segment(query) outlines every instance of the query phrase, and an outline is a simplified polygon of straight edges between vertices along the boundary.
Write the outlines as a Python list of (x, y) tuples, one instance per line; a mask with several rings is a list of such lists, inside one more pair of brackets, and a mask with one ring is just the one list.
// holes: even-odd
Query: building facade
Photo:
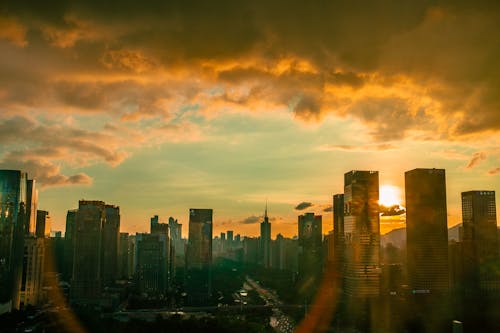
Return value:
[(299, 247), (298, 264), (298, 276), (303, 293), (305, 297), (311, 297), (314, 290), (314, 288), (318, 286), (321, 281), (322, 273), (323, 254), (322, 231), (322, 216), (311, 213), (306, 213), (298, 217), (298, 243)]
[(20, 302), (20, 293), (22, 278), (22, 273), (24, 246), (24, 239), (26, 220), (27, 184), (27, 174), (18, 170), (0, 170), (0, 287), (0, 312), (19, 308)]
[(416, 293), (429, 293), (433, 294), (447, 291), (449, 287), (448, 254), (447, 217), (445, 169), (414, 169), (405, 173), (406, 220), (408, 277), (409, 287)]
[(105, 219), (102, 231), (102, 280), (105, 286), (111, 284), (118, 278), (118, 251), (120, 232), (120, 210), (118, 206), (110, 205), (105, 205)]
[(186, 286), (189, 301), (193, 303), (204, 303), (211, 296), (212, 274), (211, 270), (212, 260), (212, 227), (213, 209), (192, 209), (189, 210), (189, 234), (186, 257)]
[(70, 297), (72, 301), (79, 302), (91, 302), (97, 300), (101, 296), (102, 280), (102, 232), (106, 217), (105, 208), (105, 203), (102, 201), (92, 201), (80, 200), (76, 220), (76, 228), (75, 232), (73, 266)]
[(462, 211), (463, 231), (462, 240), (464, 264), (464, 281), (468, 287), (486, 289), (498, 289), (499, 281), (499, 274), (495, 273), (495, 269), (489, 269), (489, 267), (498, 267), (499, 254), (498, 250), (497, 223), (495, 193), (494, 191), (474, 191), (462, 192)]
[(168, 262), (167, 235), (163, 234), (150, 234), (138, 233), (136, 236), (136, 244), (135, 248), (136, 254), (136, 267), (135, 271), (137, 284), (141, 293), (145, 293), (150, 297), (157, 297), (161, 295), (165, 295), (168, 287)]
[(356, 297), (369, 297), (378, 296), (380, 291), (380, 243), (379, 198), (379, 177), (377, 171), (350, 171), (344, 175), (344, 215), (343, 219), (344, 225), (344, 239), (343, 237), (345, 255), (344, 276), (344, 286), (346, 294)]

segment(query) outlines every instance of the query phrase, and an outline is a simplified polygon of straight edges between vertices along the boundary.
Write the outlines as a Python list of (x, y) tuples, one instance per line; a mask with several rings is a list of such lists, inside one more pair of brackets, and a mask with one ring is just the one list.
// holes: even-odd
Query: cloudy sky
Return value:
[(500, 190), (500, 6), (496, 2), (422, 1), (272, 1), (154, 1), (37, 1), (1, 1), (0, 10), (0, 168), (27, 170), (40, 186), (40, 208), (49, 210), (54, 220), (53, 229), (63, 230), (66, 210), (76, 208), (79, 199), (98, 199), (121, 206), (122, 231), (147, 231), (150, 215), (158, 214), (164, 220), (173, 215), (186, 224), (190, 207), (214, 208), (215, 233), (229, 229), (255, 236), (267, 197), (273, 224), (273, 237), (279, 232), (289, 236), (296, 234), (297, 215), (308, 210), (323, 214), (324, 232), (332, 228), (331, 195), (343, 192), (343, 174), (351, 169), (380, 171), (380, 183), (404, 189), (404, 171), (419, 167), (446, 168), (447, 176), (449, 226), (460, 222), (460, 191), (476, 189)]

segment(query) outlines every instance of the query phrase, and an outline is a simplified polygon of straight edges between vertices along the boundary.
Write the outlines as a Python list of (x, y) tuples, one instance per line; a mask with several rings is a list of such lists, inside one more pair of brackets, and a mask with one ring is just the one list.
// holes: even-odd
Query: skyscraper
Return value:
[(212, 209), (190, 209), (189, 224), (188, 252), (188, 268), (203, 268), (211, 265), (212, 259), (212, 216), (213, 212)]
[(48, 211), (38, 210), (36, 212), (36, 237), (42, 238), (46, 237), (50, 237), (51, 219)]
[(410, 288), (416, 293), (438, 293), (447, 291), (449, 286), (448, 267), (448, 247), (445, 169), (415, 169), (405, 172), (406, 219), (408, 279)]
[(322, 265), (322, 216), (311, 213), (306, 213), (298, 217), (298, 232), (299, 254), (298, 262), (299, 278), (302, 286), (300, 289), (302, 290), (305, 297), (311, 297), (315, 287), (317, 287), (321, 281)]
[(495, 196), (495, 191), (469, 191), (467, 192), (462, 192), (462, 208), (463, 230), (463, 240), (466, 241), (470, 240), (474, 242), (475, 250), (479, 263), (498, 256), (498, 247), (496, 234), (497, 224)]
[(118, 254), (118, 279), (130, 279), (129, 272), (129, 258), (130, 254), (129, 237), (129, 233), (120, 233), (119, 247)]
[(269, 268), (271, 263), (270, 262), (271, 254), (270, 256), (271, 234), (271, 224), (268, 217), (267, 210), (267, 202), (266, 204), (265, 213), (264, 217), (264, 221), (260, 225), (260, 255), (261, 263), (264, 267)]
[(118, 206), (110, 205), (105, 205), (105, 221), (103, 226), (102, 235), (102, 278), (104, 284), (109, 284), (113, 282), (117, 279), (118, 267), (118, 249), (120, 229), (120, 210)]
[(189, 299), (193, 302), (205, 302), (211, 294), (211, 275), (212, 253), (212, 223), (213, 209), (189, 209), (189, 236), (186, 257), (187, 279), (187, 289)]
[(13, 308), (18, 309), (20, 302), (20, 293), (22, 274), (24, 243), (24, 231), (26, 223), (26, 200), (27, 174), (17, 170), (0, 170), (0, 287), (0, 313), (3, 311), (9, 311)]
[(76, 220), (76, 227), (74, 245), (74, 251), (73, 270), (70, 296), (73, 301), (80, 302), (91, 302), (97, 300), (101, 294), (102, 281), (101, 277), (102, 261), (102, 230), (106, 219), (105, 203), (101, 201), (92, 201), (80, 200)]
[(169, 220), (170, 233), (170, 237), (174, 247), (176, 255), (183, 255), (184, 253), (184, 245), (182, 241), (182, 224), (178, 223), (178, 220), (173, 218), (174, 217), (170, 217)]
[(168, 261), (167, 235), (162, 233), (150, 234), (138, 233), (136, 236), (136, 245), (135, 249), (136, 253), (136, 279), (141, 293), (146, 293), (150, 296), (164, 295), (166, 293), (168, 282), (168, 268), (167, 259)]
[[(379, 212), (379, 179), (377, 171), (350, 171), (344, 175), (344, 231), (345, 271), (344, 275), (345, 291), (348, 295), (356, 297), (365, 297), (378, 296), (380, 288), (380, 259), (379, 255), (380, 239)], [(339, 207), (335, 207), (340, 215)], [(339, 196), (337, 206), (341, 200)]]
[(227, 233), (227, 250), (231, 249), (233, 246), (234, 238), (234, 232), (232, 230), (228, 230)]
[(333, 232), (334, 254), (334, 258), (335, 268), (340, 277), (343, 273), (343, 269), (344, 243), (344, 194), (335, 194), (333, 197), (333, 213), (334, 227)]
[(38, 191), (36, 188), (36, 180), (27, 180), (27, 193), (26, 213), (25, 230), (25, 234), (31, 234), (31, 235), (35, 233), (36, 225), (37, 212), (38, 202)]
[(40, 303), (42, 296), (43, 279), (45, 255), (45, 238), (31, 235), (25, 236), (23, 265), (23, 275), (21, 289), (21, 302), (25, 305), (23, 306), (30, 305), (36, 306)]
[(495, 191), (482, 191), (474, 191), (462, 192), (462, 210), (463, 232), (463, 255), (465, 262), (464, 267), (468, 285), (474, 288), (479, 286), (482, 288), (488, 288), (488, 284), (494, 284), (496, 279), (495, 274), (489, 274), (486, 268), (488, 265), (497, 266), (493, 261), (499, 257), (498, 248)]
[(67, 210), (66, 221), (65, 233), (64, 242), (64, 254), (63, 281), (70, 281), (72, 277), (73, 269), (74, 245), (75, 236), (76, 230), (76, 220), (78, 209)]

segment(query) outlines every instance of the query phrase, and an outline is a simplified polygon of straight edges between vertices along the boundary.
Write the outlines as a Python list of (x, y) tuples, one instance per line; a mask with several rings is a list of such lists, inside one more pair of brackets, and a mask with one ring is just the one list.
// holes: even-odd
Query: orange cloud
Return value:
[(20, 22), (16, 19), (11, 17), (5, 16), (0, 15), (0, 40), (5, 39), (11, 42), (15, 45), (20, 47), (24, 47), (28, 45), (28, 42), (26, 38), (27, 28)]

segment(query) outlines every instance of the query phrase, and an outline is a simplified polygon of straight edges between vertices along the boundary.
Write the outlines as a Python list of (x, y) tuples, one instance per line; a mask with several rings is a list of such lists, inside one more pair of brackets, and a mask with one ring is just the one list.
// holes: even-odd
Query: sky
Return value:
[[(351, 170), (378, 170), (383, 195), (397, 196), (404, 207), (404, 172), (416, 168), (445, 168), (446, 172), (449, 227), (461, 222), (460, 192), (470, 190), (500, 190), (500, 4), (494, 1), (340, 1), (106, 1), (4, 1), (0, 5), (0, 168), (25, 170), (38, 181), (40, 209), (49, 210), (55, 230), (64, 230), (66, 210), (77, 208), (79, 199), (100, 200), (120, 206), (122, 232), (147, 232), (151, 215), (159, 215), (162, 222), (173, 216), (187, 229), (189, 208), (214, 208), (214, 234), (231, 229), (243, 235), (257, 236), (267, 200), (273, 235), (297, 235), (297, 216), (307, 211), (323, 215), (323, 233), (332, 229), (332, 195), (343, 192), (343, 174)], [(405, 223), (382, 221), (382, 233)]]

